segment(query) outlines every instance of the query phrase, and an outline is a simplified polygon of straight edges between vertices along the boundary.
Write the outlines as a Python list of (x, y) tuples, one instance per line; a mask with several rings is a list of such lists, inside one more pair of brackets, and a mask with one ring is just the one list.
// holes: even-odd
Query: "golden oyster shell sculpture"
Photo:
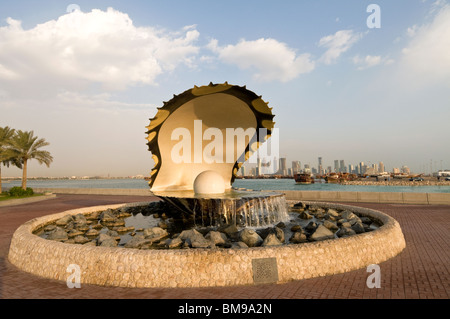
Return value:
[[(149, 185), (152, 192), (191, 191), (198, 193), (215, 193), (229, 190), (241, 166), (271, 135), (274, 124), (271, 110), (261, 97), (243, 87), (229, 84), (225, 82), (224, 84), (210, 84), (206, 86), (195, 87), (173, 97), (170, 101), (163, 103), (147, 128), (147, 144), (155, 164), (150, 174)], [(196, 190), (194, 183), (204, 174), (203, 187)], [(220, 185), (217, 189), (217, 181)]]

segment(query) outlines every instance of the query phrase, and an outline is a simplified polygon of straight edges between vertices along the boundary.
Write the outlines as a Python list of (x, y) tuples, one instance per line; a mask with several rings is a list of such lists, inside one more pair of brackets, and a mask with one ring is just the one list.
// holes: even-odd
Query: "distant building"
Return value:
[(339, 162), (338, 160), (334, 160), (334, 172), (338, 173), (339, 171)]
[(287, 175), (286, 158), (280, 158), (280, 165), (279, 174), (283, 175)]
[(318, 157), (318, 170), (319, 174), (323, 174), (324, 172), (323, 173), (324, 169), (323, 168), (322, 157)]
[(347, 171), (346, 169), (345, 162), (344, 160), (340, 160), (340, 166), (339, 170), (341, 173), (345, 173)]
[(245, 173), (246, 173), (245, 168), (243, 165), (240, 169), (241, 176), (246, 176)]
[(354, 170), (354, 166), (350, 164), (348, 166), (348, 172), (354, 174), (355, 173)]
[(385, 172), (385, 168), (384, 163), (380, 161), (379, 164), (379, 172), (381, 173)]
[(405, 174), (410, 174), (410, 169), (405, 165), (403, 165), (401, 169), (401, 172)]
[(332, 172), (332, 168), (333, 167), (329, 166), (327, 168), (327, 173), (331, 173)]
[(300, 161), (292, 161), (292, 174), (296, 174), (300, 173), (301, 169), (301, 165)]
[(395, 174), (399, 174), (400, 173), (400, 169), (398, 168), (393, 168), (393, 173)]

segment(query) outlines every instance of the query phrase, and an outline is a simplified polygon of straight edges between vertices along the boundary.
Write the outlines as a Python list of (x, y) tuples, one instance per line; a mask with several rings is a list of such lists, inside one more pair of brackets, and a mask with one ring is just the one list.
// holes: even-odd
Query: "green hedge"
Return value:
[(24, 191), (21, 187), (15, 186), (17, 187), (13, 187), (8, 191), (8, 195), (12, 197), (29, 196), (33, 195), (34, 193), (33, 189), (32, 188), (28, 188), (25, 190)]

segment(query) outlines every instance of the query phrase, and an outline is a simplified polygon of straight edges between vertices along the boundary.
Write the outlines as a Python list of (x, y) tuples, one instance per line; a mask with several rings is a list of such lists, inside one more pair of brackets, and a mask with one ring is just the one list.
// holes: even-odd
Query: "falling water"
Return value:
[(256, 192), (246, 191), (244, 192), (234, 191), (219, 197), (214, 197), (210, 198), (185, 195), (183, 196), (166, 196), (171, 194), (165, 194), (161, 197), (184, 212), (184, 216), (193, 221), (195, 226), (209, 226), (218, 227), (226, 225), (234, 225), (237, 227), (252, 227), (256, 228), (274, 225), (280, 222), (284, 222), (289, 220), (286, 201), (284, 195), (279, 193)]

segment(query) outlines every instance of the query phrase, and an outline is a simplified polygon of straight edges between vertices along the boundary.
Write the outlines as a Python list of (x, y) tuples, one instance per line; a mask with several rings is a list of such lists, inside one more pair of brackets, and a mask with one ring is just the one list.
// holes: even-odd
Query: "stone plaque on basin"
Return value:
[(252, 261), (253, 279), (255, 284), (261, 284), (278, 283), (278, 273), (277, 262), (276, 258), (259, 258), (257, 259), (253, 259)]

